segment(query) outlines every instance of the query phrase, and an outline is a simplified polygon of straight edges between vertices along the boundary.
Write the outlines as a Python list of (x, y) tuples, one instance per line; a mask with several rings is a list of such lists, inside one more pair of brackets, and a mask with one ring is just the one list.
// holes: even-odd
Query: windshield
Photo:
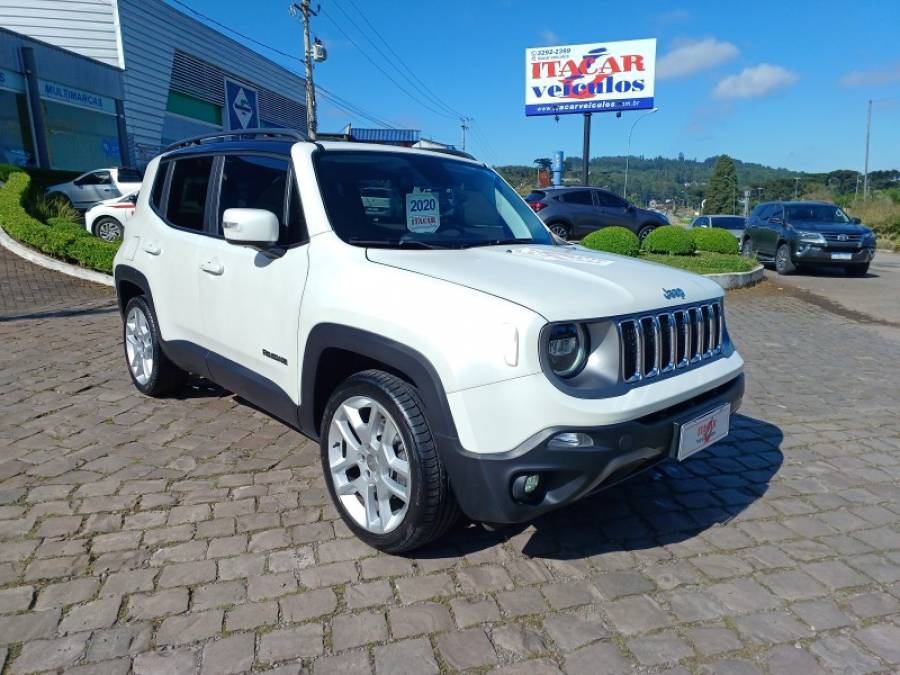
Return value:
[(319, 151), (315, 156), (317, 174), (323, 199), (332, 227), (340, 238), (349, 243), (362, 246), (438, 248), (459, 248), (505, 243), (555, 244), (552, 237), (539, 219), (515, 191), (494, 172), (483, 166), (446, 157), (392, 152), (350, 151)]
[(785, 205), (785, 217), (787, 221), (805, 221), (835, 223), (849, 223), (850, 219), (841, 208), (832, 205), (820, 204), (802, 204), (800, 205)]
[(712, 220), (713, 227), (725, 229), (744, 229), (745, 226), (744, 217), (714, 217)]

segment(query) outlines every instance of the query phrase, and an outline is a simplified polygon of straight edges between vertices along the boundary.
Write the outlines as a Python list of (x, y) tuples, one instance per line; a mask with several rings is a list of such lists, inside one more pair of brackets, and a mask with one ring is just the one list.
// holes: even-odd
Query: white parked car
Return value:
[(122, 239), (124, 232), (125, 224), (134, 213), (138, 192), (136, 191), (121, 197), (102, 201), (89, 209), (85, 214), (84, 220), (87, 231), (106, 241), (117, 241)]
[[(334, 503), (349, 528), (366, 543), (392, 553), (413, 549), (445, 533), (461, 510), (474, 520), (491, 523), (522, 523), (664, 461), (681, 461), (725, 436), (744, 393), (743, 363), (726, 329), (722, 288), (702, 276), (558, 242), (514, 190), (482, 162), (432, 151), (340, 142), (309, 142), (283, 129), (232, 142), (225, 134), (175, 145), (151, 162), (114, 269), (128, 370), (138, 391), (160, 397), (180, 387), (189, 372), (214, 381), (319, 442), (324, 477)], [(383, 188), (379, 201), (372, 202), (371, 187)]]
[(60, 196), (64, 198), (76, 209), (85, 210), (99, 202), (129, 194), (140, 188), (142, 177), (138, 170), (127, 168), (108, 168), (88, 172), (71, 181), (51, 186), (45, 191), (48, 197)]
[(691, 224), (690, 228), (716, 228), (726, 230), (738, 239), (738, 241), (742, 240), (745, 227), (746, 220), (743, 216), (713, 214), (695, 217)]

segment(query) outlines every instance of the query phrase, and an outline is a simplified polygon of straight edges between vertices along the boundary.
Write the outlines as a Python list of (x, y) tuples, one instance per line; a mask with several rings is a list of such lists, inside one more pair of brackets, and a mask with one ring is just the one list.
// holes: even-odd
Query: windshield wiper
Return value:
[(409, 248), (438, 249), (448, 248), (445, 246), (439, 245), (417, 240), (386, 240), (370, 239), (350, 238), (348, 243), (367, 247), (390, 248)]

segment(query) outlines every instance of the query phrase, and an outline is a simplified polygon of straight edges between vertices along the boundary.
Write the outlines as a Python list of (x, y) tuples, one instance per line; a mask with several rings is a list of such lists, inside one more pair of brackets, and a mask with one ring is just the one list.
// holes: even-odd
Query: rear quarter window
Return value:
[(151, 194), (150, 203), (153, 209), (159, 212), (161, 211), (162, 199), (166, 176), (168, 172), (170, 162), (161, 162), (154, 177), (154, 182)]

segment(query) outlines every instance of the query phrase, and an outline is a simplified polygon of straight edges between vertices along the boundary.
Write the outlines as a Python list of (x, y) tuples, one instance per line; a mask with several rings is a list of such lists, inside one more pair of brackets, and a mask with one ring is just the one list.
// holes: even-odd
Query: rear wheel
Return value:
[(853, 265), (844, 267), (845, 275), (852, 277), (862, 277), (866, 275), (869, 269), (869, 263)]
[(122, 239), (123, 233), (123, 229), (121, 223), (113, 217), (99, 217), (93, 224), (92, 228), (94, 235), (105, 241), (114, 242)]
[(417, 391), (408, 383), (384, 371), (371, 370), (352, 375), (340, 385), (329, 401), (323, 419), (320, 443), (322, 465), (331, 497), (345, 523), (364, 543), (390, 553), (399, 553), (417, 548), (444, 534), (455, 521), (459, 513), (446, 470), (439, 455)]
[(567, 225), (563, 223), (555, 222), (557, 223), (551, 223), (547, 226), (551, 231), (559, 237), (565, 240), (568, 240), (570, 236), (570, 231)]
[(136, 296), (130, 300), (126, 306), (123, 330), (125, 352), (129, 373), (136, 388), (144, 394), (155, 397), (160, 397), (170, 393), (179, 388), (186, 381), (187, 373), (169, 360), (162, 350), (159, 330), (152, 310), (143, 296)]
[(787, 243), (781, 243), (776, 251), (775, 262), (775, 266), (776, 272), (780, 275), (789, 275), (794, 273), (797, 268), (791, 259), (790, 248)]

